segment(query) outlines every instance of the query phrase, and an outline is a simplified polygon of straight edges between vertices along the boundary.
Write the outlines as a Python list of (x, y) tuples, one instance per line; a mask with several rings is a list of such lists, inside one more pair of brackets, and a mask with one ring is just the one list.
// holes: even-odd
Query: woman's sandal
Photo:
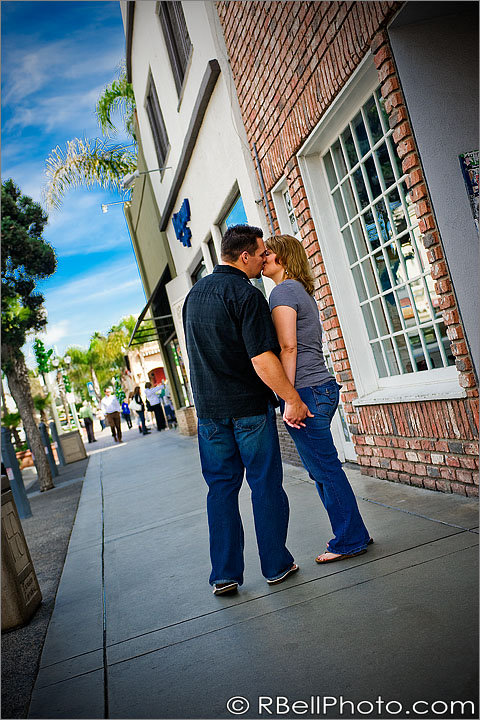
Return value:
[[(324, 564), (338, 561), (346, 559), (351, 558), (365, 554), (368, 550), (364, 549), (358, 552), (354, 553), (346, 554), (335, 554), (328, 551), (322, 554), (315, 558), (315, 562), (319, 564)], [(327, 555), (331, 555), (334, 557), (324, 559), (320, 559)]]

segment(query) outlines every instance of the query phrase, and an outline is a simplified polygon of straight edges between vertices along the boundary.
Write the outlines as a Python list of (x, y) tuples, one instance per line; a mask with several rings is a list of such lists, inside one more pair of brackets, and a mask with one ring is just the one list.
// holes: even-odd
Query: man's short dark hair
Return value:
[(222, 238), (221, 247), (221, 258), (227, 261), (236, 262), (242, 252), (246, 251), (253, 256), (258, 246), (257, 238), (263, 238), (263, 231), (257, 227), (244, 224), (229, 227)]

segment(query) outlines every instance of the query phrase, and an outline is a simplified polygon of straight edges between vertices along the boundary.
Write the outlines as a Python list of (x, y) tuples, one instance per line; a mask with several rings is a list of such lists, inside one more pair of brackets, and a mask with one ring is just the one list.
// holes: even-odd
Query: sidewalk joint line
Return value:
[(103, 649), (100, 647), (92, 650), (86, 651), (70, 657), (44, 665), (42, 665), (38, 668), (41, 670), (53, 667), (60, 664), (66, 663), (81, 657), (92, 654)]
[(358, 495), (356, 497), (361, 500), (390, 509), (434, 522), (439, 524), (469, 532), (471, 531), (471, 528), (466, 527), (458, 525), (430, 517), (426, 515), (413, 511), (393, 506)]
[(89, 675), (93, 673), (103, 669), (103, 664), (102, 666), (96, 667), (90, 670), (75, 674), (60, 680), (57, 680), (51, 683), (46, 683), (48, 684), (38, 686), (39, 689), (43, 689), (55, 686), (68, 681), (84, 676)]
[[(174, 646), (182, 644), (201, 637), (245, 623), (262, 617), (262, 618), (275, 613), (305, 604), (321, 598), (327, 597), (336, 593), (351, 589), (370, 582), (393, 575), (399, 572), (413, 568), (463, 551), (469, 548), (461, 548), (430, 559), (420, 561), (400, 570), (393, 570), (380, 575), (357, 582), (351, 584), (340, 588), (305, 599), (294, 602), (286, 606), (262, 613), (230, 623), (219, 628), (215, 628), (184, 639), (172, 642), (160, 647), (140, 653), (131, 657), (116, 661), (111, 663), (111, 666), (117, 665), (137, 659)], [(315, 578), (317, 579), (307, 581), (298, 585), (292, 586), (287, 589), (292, 589), (301, 585), (305, 585), (322, 578)], [(252, 601), (253, 599), (242, 603), (237, 604), (234, 606), (227, 606), (230, 607), (237, 607), (241, 604), (245, 604)], [(262, 599), (266, 595), (254, 599), (256, 600)], [(333, 574), (338, 574), (338, 572), (345, 572), (345, 570), (336, 572)], [(208, 613), (200, 618), (214, 613)], [(399, 554), (401, 553), (394, 553), (391, 555)], [(145, 633), (146, 636), (151, 633)], [(167, 628), (173, 626), (165, 626)], [(223, 610), (229, 608), (222, 608)]]
[(199, 620), (203, 618), (211, 616), (231, 607), (236, 607), (260, 600), (271, 595), (291, 590), (302, 585), (306, 585), (313, 582), (345, 572), (347, 572), (355, 568), (402, 554), (442, 540), (448, 539), (462, 534), (467, 531), (463, 530), (461, 532), (452, 534), (424, 542), (411, 548), (407, 548), (384, 556), (366, 560), (359, 565), (333, 571), (327, 575), (314, 578), (294, 585), (286, 586), (279, 588), (273, 592), (263, 594), (256, 597), (250, 598), (226, 607), (220, 607), (211, 611), (166, 625), (126, 639), (112, 643), (107, 647), (112, 648), (118, 645), (158, 632), (179, 626), (189, 622)]

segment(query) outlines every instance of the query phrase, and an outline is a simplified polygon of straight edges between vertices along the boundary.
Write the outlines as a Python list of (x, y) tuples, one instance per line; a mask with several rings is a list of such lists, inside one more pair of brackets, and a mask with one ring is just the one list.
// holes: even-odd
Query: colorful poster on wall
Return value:
[(459, 157), (461, 167), (476, 227), (479, 231), (479, 151), (472, 151), (470, 152), (462, 153)]

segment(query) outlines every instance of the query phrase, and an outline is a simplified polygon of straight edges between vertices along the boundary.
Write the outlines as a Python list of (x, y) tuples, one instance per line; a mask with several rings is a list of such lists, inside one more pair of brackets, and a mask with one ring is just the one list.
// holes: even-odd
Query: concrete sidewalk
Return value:
[[(239, 695), (251, 704), (242, 717), (450, 717), (478, 717), (477, 710), (461, 712), (458, 705), (450, 712), (451, 701), (477, 701), (477, 610), (478, 506), (475, 500), (397, 485), (363, 476), (356, 470), (347, 469), (363, 516), (375, 543), (364, 556), (324, 566), (315, 565), (314, 559), (330, 537), (328, 518), (304, 470), (285, 465), (285, 487), (290, 498), (291, 516), (288, 545), (302, 569), (281, 585), (268, 587), (259, 570), (248, 487), (245, 482), (240, 497), (246, 537), (245, 583), (236, 596), (213, 597), (207, 578), (210, 572), (205, 504), (206, 489), (200, 470), (196, 438), (184, 437), (172, 430), (143, 437), (134, 429), (125, 433), (123, 445), (110, 444), (90, 453), (90, 460), (30, 708), (30, 718), (226, 718), (236, 716), (226, 708), (228, 699)], [(273, 697), (273, 703), (259, 714), (258, 696)], [(336, 704), (327, 711), (322, 705), (324, 697), (336, 698)], [(241, 698), (231, 706), (238, 716), (246, 705)], [(378, 696), (393, 703), (388, 712), (377, 703)], [(339, 712), (340, 697), (355, 704)], [(428, 711), (426, 702), (447, 702)], [(288, 697), (276, 707), (276, 696)], [(414, 701), (427, 701), (415, 710)]]

